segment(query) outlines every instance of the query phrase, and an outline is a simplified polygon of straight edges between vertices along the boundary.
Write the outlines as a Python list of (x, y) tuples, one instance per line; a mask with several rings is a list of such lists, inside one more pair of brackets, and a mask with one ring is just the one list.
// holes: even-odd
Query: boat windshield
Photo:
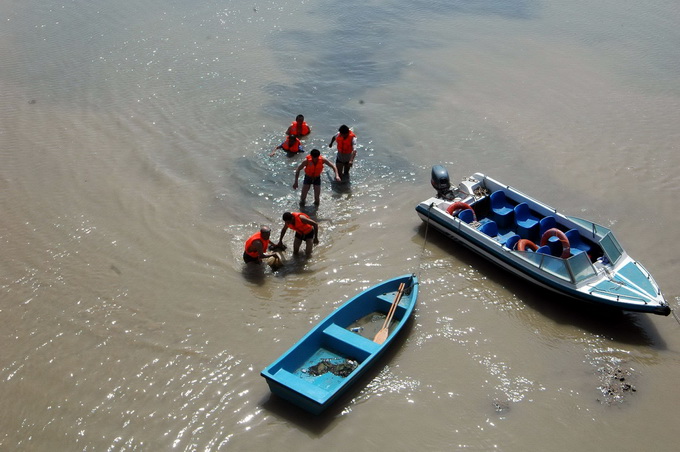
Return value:
[(623, 250), (618, 242), (615, 238), (613, 233), (609, 232), (600, 242), (600, 246), (601, 245), (607, 257), (612, 264), (616, 263), (623, 253)]
[(595, 269), (591, 263), (587, 253), (579, 253), (567, 259), (571, 269), (576, 283), (596, 275)]
[(568, 259), (564, 259), (540, 253), (521, 251), (515, 251), (516, 255), (540, 269), (554, 276), (567, 282), (577, 283), (596, 275), (596, 271), (586, 253), (580, 253), (571, 257)]
[(540, 269), (558, 278), (570, 282), (574, 282), (567, 266), (567, 260), (540, 253), (517, 251), (516, 253), (526, 261), (531, 263)]
[(597, 240), (598, 237), (602, 237), (611, 232), (611, 230), (605, 227), (584, 219), (576, 217), (570, 216), (566, 216), (571, 220), (592, 233), (591, 239)]

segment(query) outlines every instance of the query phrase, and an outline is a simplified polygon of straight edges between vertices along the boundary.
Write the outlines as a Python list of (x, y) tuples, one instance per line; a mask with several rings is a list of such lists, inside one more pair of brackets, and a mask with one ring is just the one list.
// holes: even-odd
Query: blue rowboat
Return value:
[[(408, 274), (382, 282), (358, 294), (343, 304), (313, 328), (293, 346), (260, 373), (266, 380), (272, 393), (314, 414), (319, 414), (335, 401), (339, 396), (350, 388), (390, 345), (409, 319), (414, 309), (418, 294), (418, 278), (414, 275)], [(402, 283), (404, 283), (404, 290), (395, 308), (391, 323), (388, 327), (389, 334), (381, 345), (373, 340), (383, 325)]]
[(637, 261), (628, 255), (609, 229), (584, 219), (566, 215), (510, 186), (478, 172), (466, 178), (455, 189), (451, 187), (446, 169), (439, 164), (432, 168), (431, 183), (437, 195), (418, 204), (415, 209), (421, 219), (442, 233), (520, 278), (567, 297), (629, 311), (669, 315), (671, 310), (651, 274)]

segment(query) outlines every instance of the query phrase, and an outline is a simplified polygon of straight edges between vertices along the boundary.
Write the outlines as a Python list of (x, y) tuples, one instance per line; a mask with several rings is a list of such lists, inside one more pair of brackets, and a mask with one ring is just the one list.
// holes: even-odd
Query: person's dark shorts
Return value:
[(304, 235), (296, 231), (295, 236), (297, 238), (303, 241), (309, 240), (314, 238), (314, 232), (313, 230), (309, 233)]
[(259, 262), (259, 260), (257, 257), (253, 257), (248, 254), (245, 251), (243, 254), (243, 259), (245, 263), (250, 263)]
[(336, 155), (336, 159), (335, 163), (337, 164), (339, 163), (346, 164), (350, 161), (352, 157), (352, 153), (351, 152), (347, 153), (341, 153), (339, 151)]
[(305, 175), (303, 183), (305, 185), (320, 185), (321, 181), (321, 176), (316, 177), (308, 176), (310, 175)]

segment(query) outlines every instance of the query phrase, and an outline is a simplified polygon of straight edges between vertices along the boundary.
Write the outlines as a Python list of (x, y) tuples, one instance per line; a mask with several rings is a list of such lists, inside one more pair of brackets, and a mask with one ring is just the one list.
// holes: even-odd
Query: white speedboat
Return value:
[(418, 204), (416, 210), (421, 219), (442, 233), (519, 277), (544, 288), (575, 299), (632, 311), (669, 315), (671, 311), (658, 286), (648, 271), (637, 261), (628, 255), (609, 229), (586, 220), (562, 214), (554, 208), (534, 199), (512, 187), (479, 173), (465, 179), (455, 188), (451, 188), (448, 173), (442, 165), (432, 167), (431, 183), (437, 194)]

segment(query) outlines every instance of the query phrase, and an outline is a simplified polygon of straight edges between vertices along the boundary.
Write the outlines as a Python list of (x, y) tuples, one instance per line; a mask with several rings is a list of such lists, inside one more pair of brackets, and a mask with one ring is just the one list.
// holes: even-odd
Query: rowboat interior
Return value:
[[(363, 299), (359, 309), (355, 303), (353, 309), (340, 309), (332, 318), (332, 322), (310, 332), (308, 336), (301, 341), (300, 346), (292, 349), (286, 358), (273, 365), (268, 371), (275, 376), (277, 381), (300, 393), (313, 394), (321, 398), (341, 384), (346, 377), (328, 371), (319, 375), (309, 371), (323, 361), (331, 364), (352, 361), (359, 365), (372, 355), (380, 351), (381, 345), (373, 341), (373, 335), (381, 326), (395, 299), (397, 290), (379, 294), (370, 298)], [(407, 299), (403, 298), (394, 310), (392, 326), (398, 325), (407, 313)]]

